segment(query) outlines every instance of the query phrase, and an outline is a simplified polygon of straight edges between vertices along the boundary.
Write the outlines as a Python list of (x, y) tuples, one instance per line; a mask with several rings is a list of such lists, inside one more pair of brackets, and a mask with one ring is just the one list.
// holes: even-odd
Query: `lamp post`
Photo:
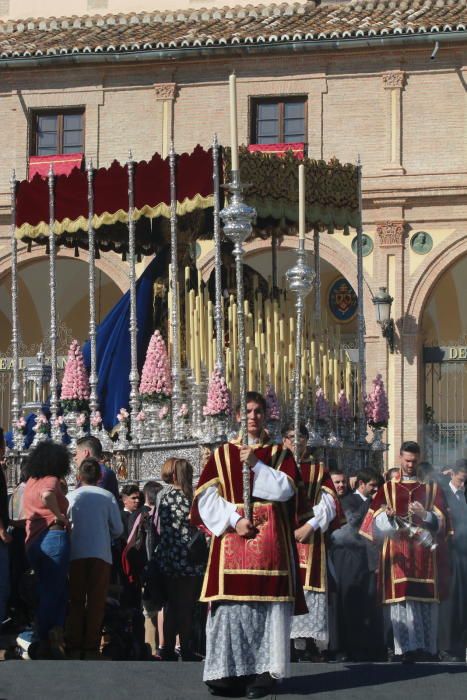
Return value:
[(391, 307), (394, 300), (388, 292), (386, 287), (380, 287), (377, 293), (373, 298), (373, 303), (375, 307), (376, 319), (377, 323), (381, 326), (382, 331), (382, 335), (386, 340), (391, 353), (394, 353), (395, 341), (395, 332), (394, 321), (391, 317)]

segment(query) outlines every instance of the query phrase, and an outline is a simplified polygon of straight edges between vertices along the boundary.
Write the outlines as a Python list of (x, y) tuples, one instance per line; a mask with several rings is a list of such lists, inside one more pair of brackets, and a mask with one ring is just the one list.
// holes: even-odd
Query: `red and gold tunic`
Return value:
[[(200, 600), (205, 601), (283, 602), (300, 600), (304, 606), (303, 592), (300, 585), (296, 586), (297, 574), (297, 561), (293, 530), (296, 525), (296, 497), (292, 498), (287, 503), (252, 500), (252, 520), (258, 532), (253, 539), (246, 539), (240, 536), (230, 526), (220, 537), (212, 536), (208, 563)], [(220, 496), (235, 505), (238, 513), (243, 516), (243, 495), (242, 468), (237, 445), (226, 443), (214, 451), (203, 469), (196, 492), (191, 514), (191, 522), (198, 527), (204, 527), (198, 508), (198, 497), (209, 487), (215, 486)], [(256, 457), (265, 464), (286, 474), (296, 494), (300, 476), (292, 454), (278, 445), (263, 445), (254, 450)], [(252, 494), (254, 474), (251, 469), (250, 477)]]
[[(427, 511), (431, 511), (438, 517), (439, 525), (436, 537), (441, 547), (432, 551), (421, 544), (404, 530), (399, 530), (395, 538), (386, 537), (383, 544), (378, 575), (379, 590), (384, 603), (395, 603), (409, 600), (431, 602), (440, 600), (440, 584), (438, 560), (447, 528), (446, 523), (447, 511), (442, 491), (435, 482), (421, 483), (416, 480), (401, 480), (397, 477), (379, 489), (363, 522), (359, 533), (373, 541), (374, 520), (389, 506), (394, 509), (397, 515), (407, 518), (409, 504), (417, 501), (422, 504)], [(420, 527), (423, 523), (418, 516), (412, 516), (412, 524)]]
[[(298, 517), (300, 525), (310, 520), (313, 515), (313, 507), (319, 503), (324, 492), (334, 499), (336, 514), (329, 527), (329, 533), (340, 527), (345, 521), (342, 509), (332, 480), (323, 463), (307, 462), (301, 462), (300, 468), (302, 479), (302, 484), (299, 488), (298, 507)], [(301, 581), (305, 590), (325, 593), (327, 589), (326, 560), (327, 546), (327, 534), (318, 529), (311, 534), (310, 541), (305, 544), (297, 543)]]

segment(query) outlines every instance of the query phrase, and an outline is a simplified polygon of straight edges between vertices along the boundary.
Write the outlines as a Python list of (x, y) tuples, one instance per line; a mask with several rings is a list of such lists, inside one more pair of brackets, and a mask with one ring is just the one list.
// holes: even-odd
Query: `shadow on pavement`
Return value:
[(328, 693), (340, 690), (347, 690), (372, 686), (379, 686), (390, 683), (401, 683), (449, 674), (466, 676), (463, 680), (467, 680), (467, 668), (465, 664), (450, 665), (446, 664), (416, 664), (408, 666), (397, 664), (356, 664), (351, 666), (340, 667), (333, 669), (331, 664), (325, 673), (318, 672), (314, 674), (298, 675), (289, 678), (277, 688), (277, 695), (312, 695), (320, 693)]

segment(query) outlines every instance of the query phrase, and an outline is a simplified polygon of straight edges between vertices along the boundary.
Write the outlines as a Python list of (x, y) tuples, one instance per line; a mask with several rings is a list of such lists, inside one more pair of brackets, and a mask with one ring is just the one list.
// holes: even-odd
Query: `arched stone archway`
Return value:
[(417, 331), (420, 327), (421, 320), (426, 303), (434, 287), (443, 274), (460, 258), (466, 255), (467, 233), (459, 235), (457, 231), (448, 237), (443, 246), (439, 246), (439, 250), (435, 249), (436, 254), (425, 262), (419, 270), (417, 278), (410, 293), (403, 328), (404, 334), (411, 334)]
[(403, 362), (401, 392), (401, 406), (404, 406), (404, 427), (402, 439), (414, 439), (423, 440), (425, 390), (424, 385), (424, 377), (422, 323), (423, 314), (427, 303), (439, 280), (459, 259), (466, 255), (467, 233), (460, 233), (455, 231), (437, 248), (432, 253), (417, 271), (417, 275), (409, 289), (408, 301), (402, 327)]
[[(101, 271), (114, 282), (123, 294), (128, 290), (129, 286), (128, 274), (125, 266), (117, 254), (111, 253), (103, 253), (99, 259), (96, 259), (96, 268)], [(18, 248), (18, 266), (35, 263), (33, 262), (49, 258), (43, 247), (31, 250), (29, 253), (26, 246), (20, 244)], [(73, 249), (65, 248), (61, 248), (56, 259), (70, 259), (77, 260), (88, 263), (89, 259), (88, 252), (84, 250), (80, 250), (80, 258), (75, 258)], [(11, 253), (7, 252), (0, 256), (0, 283), (4, 276), (10, 273), (11, 269)]]

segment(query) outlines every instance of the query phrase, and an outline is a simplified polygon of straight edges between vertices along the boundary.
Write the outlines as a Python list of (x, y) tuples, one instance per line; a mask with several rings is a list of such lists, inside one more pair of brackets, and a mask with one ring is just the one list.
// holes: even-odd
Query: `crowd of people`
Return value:
[[(33, 449), (23, 465), (21, 482), (9, 496), (3, 472), (0, 481), (0, 621), (12, 616), (14, 624), (34, 624), (30, 657), (63, 659), (132, 658), (193, 661), (205, 659), (204, 679), (213, 695), (245, 694), (252, 699), (269, 693), (276, 679), (289, 675), (289, 660), (297, 661), (448, 660), (465, 661), (467, 625), (467, 505), (466, 501), (467, 459), (441, 474), (421, 462), (418, 443), (402, 443), (399, 464), (382, 475), (364, 467), (351, 479), (331, 458), (326, 465), (316, 460), (307, 446), (308, 436), (305, 426), (300, 426), (297, 464), (292, 455), (295, 443), (294, 426), (285, 427), (282, 445), (271, 444), (265, 431), (265, 400), (259, 393), (247, 393), (248, 439), (221, 444), (208, 460), (193, 494), (193, 468), (185, 459), (169, 458), (162, 467), (161, 482), (127, 483), (119, 490), (115, 473), (104, 464), (100, 442), (91, 436), (79, 439), (72, 467), (67, 448), (47, 441)], [(244, 512), (243, 464), (250, 465), (251, 516)], [(74, 470), (75, 488), (68, 490), (70, 470)]]

